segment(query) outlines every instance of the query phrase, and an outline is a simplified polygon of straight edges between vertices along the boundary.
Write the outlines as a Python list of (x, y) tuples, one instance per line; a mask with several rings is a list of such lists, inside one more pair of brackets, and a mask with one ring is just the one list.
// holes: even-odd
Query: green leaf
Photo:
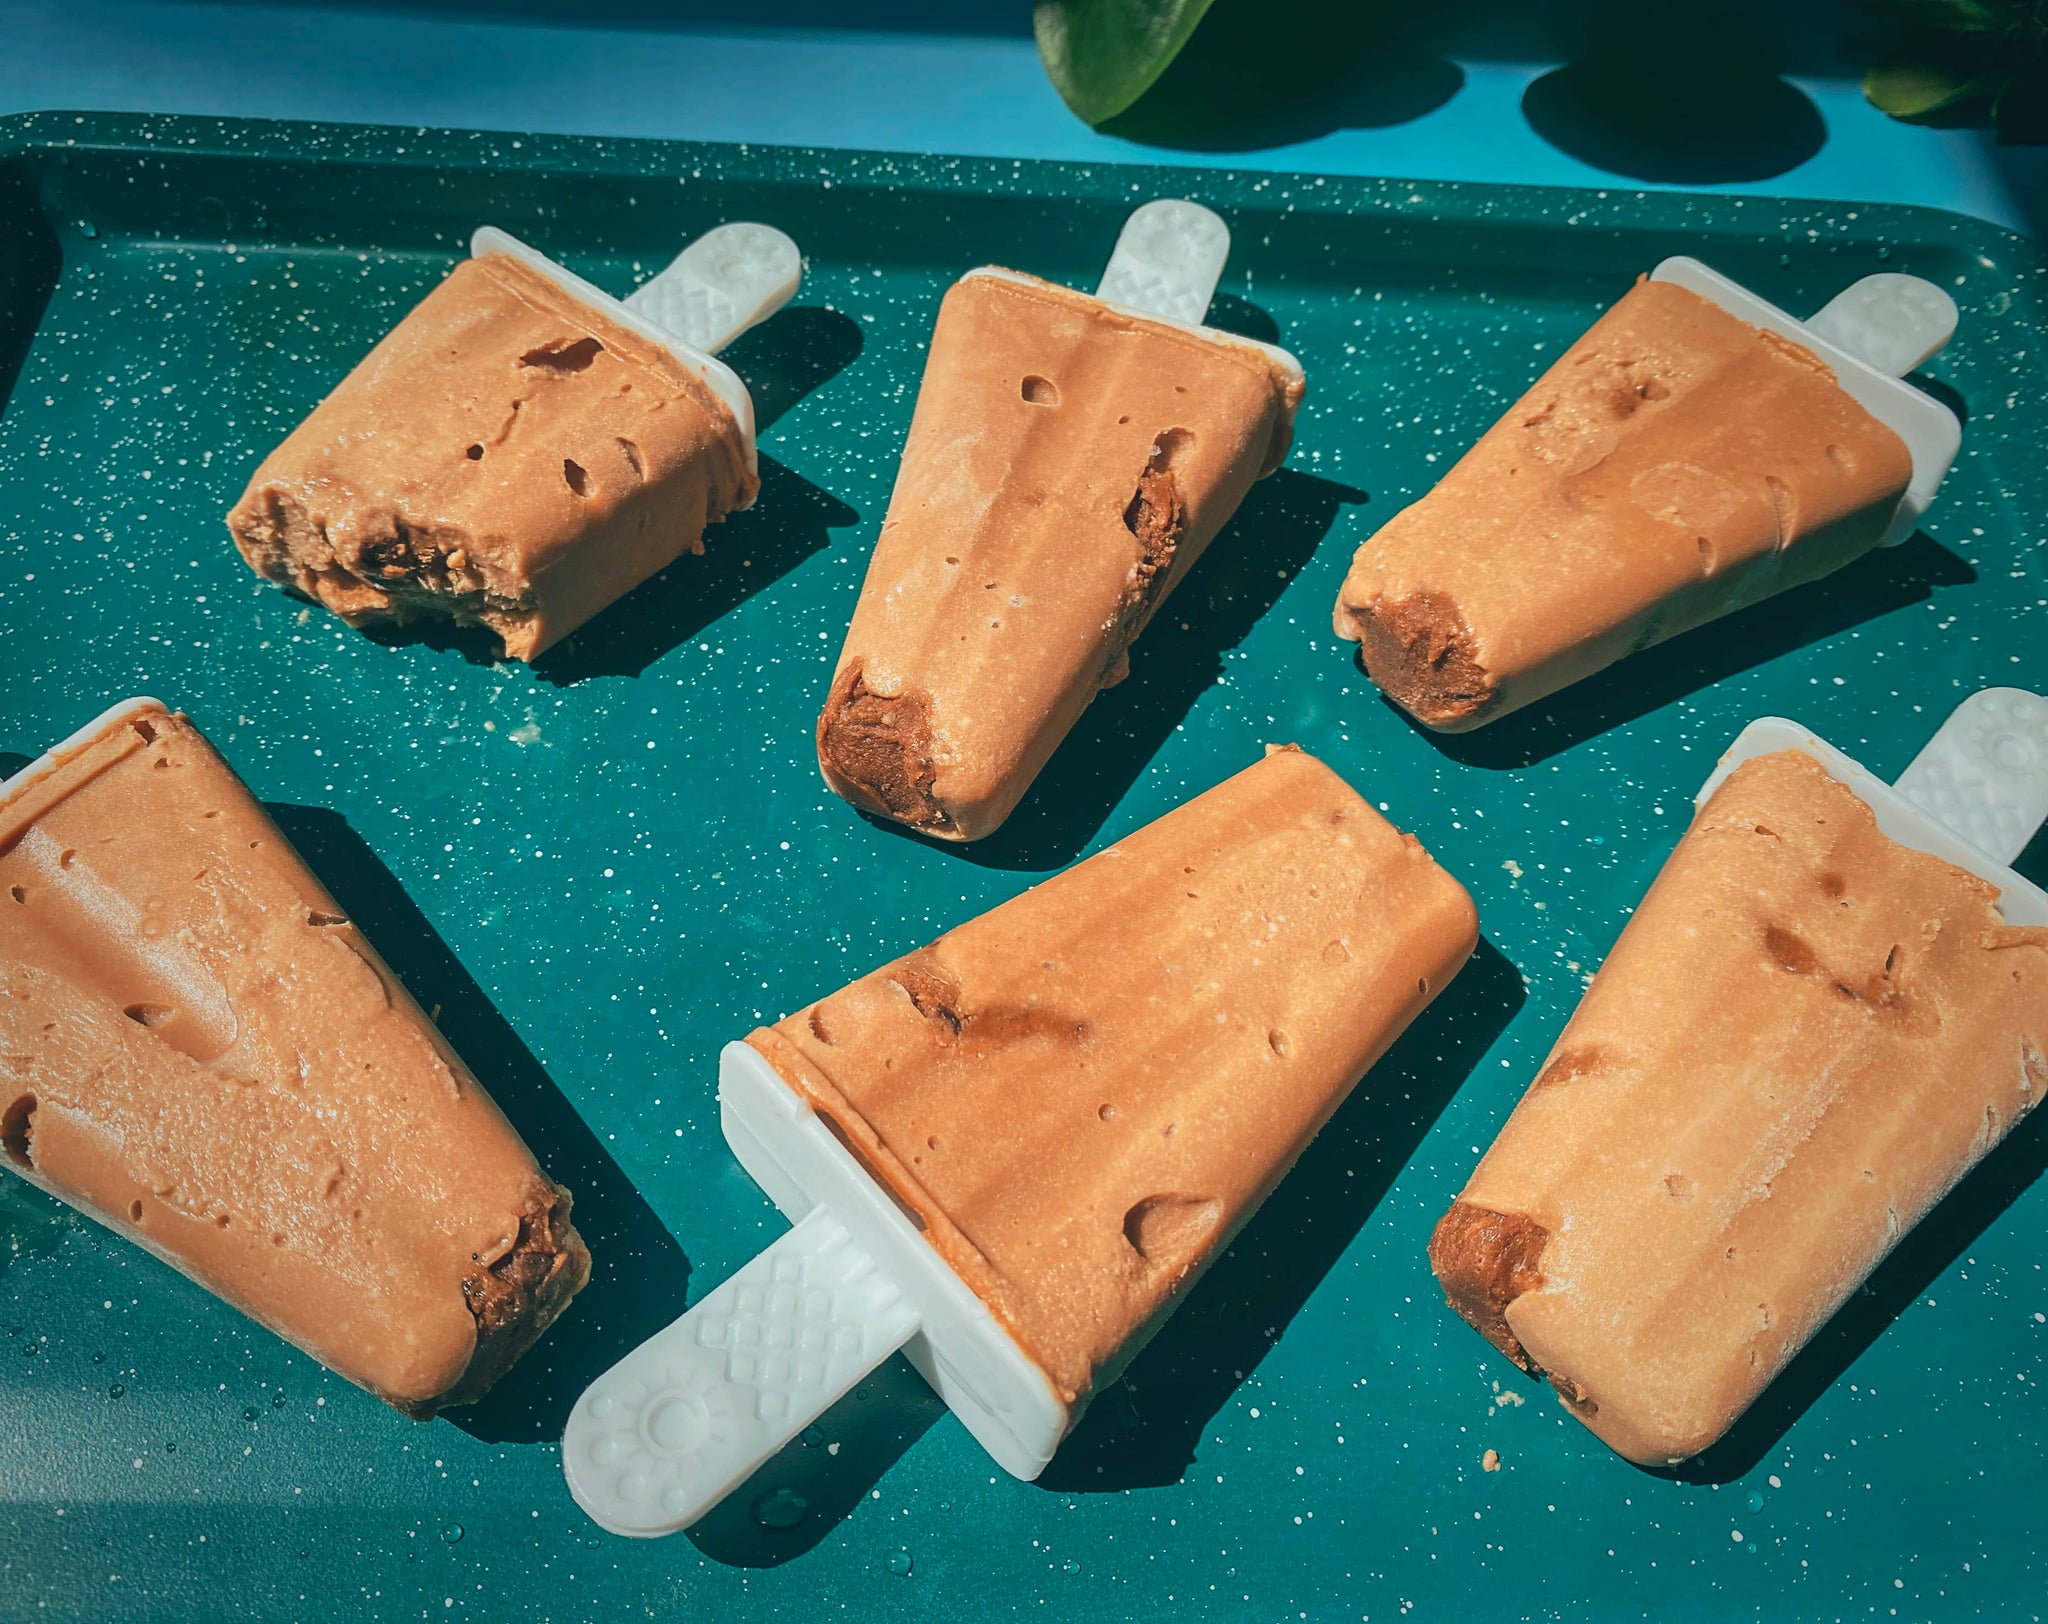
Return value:
[(1160, 76), (1178, 54), (1210, 8), (1212, 0), (1040, 0), (1034, 9), (1034, 33), (1049, 76), (1068, 106), (1087, 123), (1097, 125), (1130, 107)]
[(1871, 67), (1864, 76), (1863, 87), (1867, 101), (1895, 119), (1911, 122), (1930, 117), (1973, 97), (1986, 94), (1994, 88), (1992, 81), (1943, 68), (1924, 66)]

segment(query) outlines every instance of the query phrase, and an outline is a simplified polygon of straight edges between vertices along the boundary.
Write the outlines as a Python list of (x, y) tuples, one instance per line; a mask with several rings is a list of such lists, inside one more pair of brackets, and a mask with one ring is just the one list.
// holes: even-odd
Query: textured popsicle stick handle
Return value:
[(1223, 220), (1211, 210), (1187, 200), (1159, 199), (1140, 206), (1127, 218), (1096, 293), (1104, 301), (1176, 321), (1195, 324), (1203, 322), (1229, 254), (1230, 234)]
[(822, 1206), (816, 1209), (673, 1324), (644, 1343), (589, 1387), (574, 1407), (563, 1438), (563, 1465), (573, 1497), (596, 1522), (614, 1533), (652, 1538), (686, 1528), (747, 1478), (870, 1370), (904, 1344), (920, 1326), (916, 1312), (845, 1227)]
[(794, 295), (802, 274), (802, 257), (793, 239), (777, 229), (759, 223), (729, 223), (696, 238), (667, 268), (622, 300), (627, 309), (667, 330), (692, 348), (713, 355), (751, 327), (775, 313)]
[(2048, 698), (2017, 688), (1990, 688), (1977, 693), (1959, 705), (1896, 782), (1896, 790), (2004, 865), (2013, 862), (2048, 818)]
[(1841, 291), (1806, 324), (1823, 338), (1892, 377), (1904, 377), (1946, 346), (1955, 333), (1959, 313), (1951, 295), (1930, 281), (1903, 273), (1877, 273), (1863, 278)]

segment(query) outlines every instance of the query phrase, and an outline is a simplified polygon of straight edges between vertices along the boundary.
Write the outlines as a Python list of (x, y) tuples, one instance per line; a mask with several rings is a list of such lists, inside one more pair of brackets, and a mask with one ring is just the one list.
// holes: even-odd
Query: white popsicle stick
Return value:
[(998, 1464), (1021, 1479), (1036, 1478), (1076, 1416), (989, 1310), (804, 1099), (749, 1044), (731, 1043), (720, 1057), (721, 1122), (735, 1156), (795, 1226), (715, 1291), (593, 1383), (572, 1409), (563, 1440), (563, 1465), (573, 1497), (596, 1522), (615, 1533), (651, 1537), (685, 1529), (746, 1480), (865, 1374), (900, 1348)]
[(1771, 716), (1750, 723), (1724, 754), (1695, 800), (1701, 806), (1735, 767), (1754, 757), (1792, 748), (1807, 753), (1871, 807), (1881, 831), (1893, 840), (1951, 862), (2000, 889), (1999, 910), (2009, 924), (2048, 925), (2048, 894), (2009, 867), (2048, 817), (2048, 699), (2013, 687), (1982, 690), (1959, 705), (1894, 785), (1885, 782), (1793, 721)]
[(1880, 543), (1893, 546), (1913, 535), (1959, 450), (1961, 426), (1947, 406), (1901, 379), (1945, 345), (1956, 329), (1956, 309), (1948, 295), (1929, 281), (1895, 273), (1879, 273), (1852, 284), (1808, 321), (1801, 321), (1695, 259), (1677, 255), (1658, 264), (1651, 279), (1672, 282), (1714, 302), (1744, 321), (1793, 340), (1830, 366), (1844, 391), (1901, 437), (1912, 459), (1912, 478)]
[(2048, 818), (2048, 699), (2018, 688), (1985, 689), (1960, 704), (1896, 782), (1897, 791), (1963, 835), (2002, 865), (2016, 859)]
[(1808, 323), (1810, 330), (1889, 376), (1902, 378), (1943, 349), (1955, 334), (1959, 314), (1951, 295), (1930, 281), (1903, 273), (1876, 273), (1851, 284), (1811, 317)]
[(641, 1345), (588, 1389), (574, 1409), (563, 1442), (563, 1465), (573, 1495), (595, 1521), (614, 1533), (647, 1537), (668, 1534), (695, 1521), (746, 1479), (919, 1328), (916, 1312), (844, 1226), (820, 1206), (677, 1321)]
[(1203, 322), (1230, 252), (1230, 233), (1224, 221), (1212, 211), (1189, 200), (1157, 199), (1140, 206), (1127, 218), (1097, 289), (1097, 297), (1108, 303), (1174, 321), (1197, 325)]
[(794, 241), (782, 231), (760, 223), (738, 222), (719, 226), (687, 246), (667, 268), (625, 298), (625, 307), (668, 330), (688, 345), (707, 354), (716, 354), (742, 333), (778, 311), (795, 294), (802, 275), (802, 257)]

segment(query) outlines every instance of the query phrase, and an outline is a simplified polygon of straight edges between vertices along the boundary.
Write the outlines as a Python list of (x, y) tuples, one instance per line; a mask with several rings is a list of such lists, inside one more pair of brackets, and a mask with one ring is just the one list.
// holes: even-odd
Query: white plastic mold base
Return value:
[(2008, 866), (2048, 815), (2048, 700), (2024, 690), (1994, 687), (1964, 700), (1894, 786), (1887, 784), (1852, 759), (1791, 720), (1770, 716), (1750, 723), (1725, 752), (1695, 799), (1700, 807), (1736, 767), (1750, 759), (1792, 748), (1811, 757), (1873, 809), (1880, 830), (1893, 841), (1944, 859), (2000, 888), (1999, 911), (2013, 925), (2048, 925), (2048, 894)]
[(151, 710), (170, 710), (161, 701), (147, 696), (139, 696), (118, 702), (60, 741), (15, 773), (0, 781), (0, 807), (60, 764), (67, 757), (75, 753), (130, 716)]
[(472, 258), (498, 252), (520, 260), (600, 315), (664, 347), (685, 366), (696, 372), (731, 410), (740, 428), (749, 471), (757, 471), (756, 426), (751, 396), (740, 378), (713, 353), (782, 307), (794, 295), (801, 277), (802, 259), (793, 241), (777, 229), (753, 223), (733, 223), (716, 228), (689, 245), (666, 269), (623, 300), (616, 299), (499, 227), (482, 226), (473, 233), (470, 247)]
[(1673, 283), (1706, 298), (1751, 325), (1780, 334), (1807, 349), (1830, 367), (1844, 391), (1899, 436), (1911, 453), (1913, 476), (1880, 544), (1893, 546), (1913, 534), (1959, 451), (1961, 426), (1950, 410), (1900, 377), (1942, 349), (1954, 332), (1957, 310), (1948, 295), (1928, 281), (1895, 273), (1880, 273), (1853, 283), (1810, 320), (1801, 321), (1695, 259), (1679, 255), (1660, 262), (1651, 279)]
[(669, 1327), (635, 1349), (590, 1387), (574, 1406), (563, 1440), (563, 1467), (574, 1498), (603, 1528), (649, 1538), (686, 1528), (736, 1488), (872, 1368), (900, 1348), (1000, 1466), (1027, 1481), (1041, 1473), (1073, 1419), (1042, 1373), (799, 1094), (749, 1045), (735, 1042), (720, 1055), (721, 1124), (738, 1159), (795, 1226)]
[(1041, 1474), (1074, 1418), (1043, 1375), (977, 1295), (930, 1245), (897, 1204), (883, 1192), (810, 1106), (751, 1045), (733, 1041), (721, 1053), (719, 1096), (722, 1129), (738, 1161), (793, 1223), (823, 1205), (845, 1224), (897, 1282), (918, 1311), (922, 1328), (903, 1345), (907, 1357), (1005, 1472), (1025, 1481)]

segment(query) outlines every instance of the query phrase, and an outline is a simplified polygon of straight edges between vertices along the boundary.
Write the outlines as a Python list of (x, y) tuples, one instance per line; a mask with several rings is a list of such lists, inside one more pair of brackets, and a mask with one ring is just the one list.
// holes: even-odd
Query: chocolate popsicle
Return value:
[(590, 1257), (569, 1219), (571, 1195), (547, 1180), (514, 1130), (244, 786), (188, 719), (148, 700), (123, 708), (0, 791), (0, 1162), (144, 1247), (345, 1377), (416, 1417), (478, 1398), (551, 1323), (587, 1279)]
[(1464, 889), (1313, 756), (1286, 748), (1089, 860), (748, 1039), (918, 1220), (930, 1245), (978, 1292), (1070, 1406), (1112, 1379), (1151, 1325), (1272, 1189), (1358, 1078), (1463, 965), (1476, 944), (1476, 915)]
[[(2034, 922), (2006, 923), (1998, 883), (1886, 835), (1871, 804), (1802, 748), (1744, 759), (1705, 801), (1523, 1099), (1434, 1233), (1429, 1257), (1453, 1307), (1523, 1368), (1549, 1377), (1571, 1412), (1622, 1455), (1644, 1464), (1676, 1462), (1715, 1443), (1900, 1240), (2048, 1091), (2048, 900), (2010, 873), (2005, 908)], [(2024, 695), (2038, 711), (2039, 746), (2048, 746), (2048, 705)]]
[[(1827, 312), (1798, 324), (1703, 268), (1676, 260), (1713, 299), (1676, 280), (1641, 280), (1582, 336), (1427, 495), (1398, 513), (1359, 548), (1333, 611), (1337, 635), (1360, 643), (1366, 669), (1386, 694), (1431, 728), (1461, 732), (1511, 712), (1659, 641), (1841, 567), (1887, 537), (1911, 484), (1935, 485), (1954, 446), (1954, 420), (1927, 397), (1826, 344)], [(1876, 293), (1916, 300), (1923, 290), (1954, 314), (1944, 294), (1913, 278), (1885, 277)], [(1835, 304), (1868, 303), (1861, 283)]]
[[(475, 252), (418, 304), (261, 464), (227, 521), (238, 549), (256, 571), (322, 603), (356, 626), (440, 617), (492, 630), (510, 659), (531, 660), (684, 553), (702, 553), (704, 529), (756, 499), (752, 409), (743, 384), (709, 353), (780, 303), (795, 285), (795, 247), (764, 226), (727, 226), (692, 245), (672, 268), (626, 301), (614, 301), (502, 232), (480, 231)], [(686, 281), (698, 312), (720, 271), (740, 297), (722, 299), (694, 347), (674, 330), (664, 279)]]
[(1090, 1397), (1115, 1376), (1279, 1180), (1359, 1078), (1462, 966), (1477, 942), (1474, 908), (1463, 888), (1319, 761), (1287, 747), (1077, 866), (747, 1039), (721, 1057), (720, 1102), (728, 1143), (796, 1226), (593, 1385), (572, 1411), (563, 1460), (576, 1499), (608, 1529), (646, 1536), (686, 1527), (899, 1346), (1005, 1470), (1035, 1478)]
[[(1133, 214), (1097, 297), (993, 267), (969, 272), (944, 297), (896, 486), (816, 731), (820, 766), (831, 789), (854, 805), (944, 839), (975, 840), (1001, 824), (1093, 697), (1127, 673), (1129, 647), (1257, 480), (1284, 460), (1304, 378), (1286, 351), (1199, 326), (1229, 242), (1221, 220), (1192, 204), (1156, 202)], [(1153, 254), (1166, 265), (1183, 246), (1207, 255), (1195, 298), (1161, 297), (1162, 277), (1129, 275), (1129, 261)]]

